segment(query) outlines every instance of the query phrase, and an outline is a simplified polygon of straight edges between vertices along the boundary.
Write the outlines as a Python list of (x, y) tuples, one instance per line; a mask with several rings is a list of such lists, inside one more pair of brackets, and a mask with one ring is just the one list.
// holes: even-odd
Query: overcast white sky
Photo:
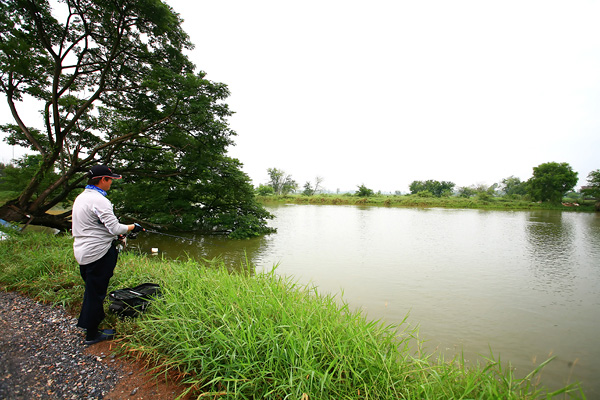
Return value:
[(190, 57), (210, 80), (226, 83), (232, 92), (227, 102), (236, 113), (229, 122), (238, 135), (229, 153), (240, 160), (255, 185), (268, 182), (267, 168), (279, 168), (290, 174), (301, 185), (317, 176), (324, 178), (323, 185), (330, 190), (355, 190), (361, 183), (378, 192), (407, 191), (412, 180), (449, 180), (462, 187), (478, 183), (491, 184), (512, 175), (525, 180), (532, 176), (532, 168), (547, 161), (567, 162), (579, 173), (580, 185), (586, 183), (588, 173), (600, 167), (600, 1), (494, 1), (306, 0), (302, 1), (262, 0), (220, 0), (204, 1), (170, 0), (166, 1), (184, 18), (184, 28), (196, 46)]

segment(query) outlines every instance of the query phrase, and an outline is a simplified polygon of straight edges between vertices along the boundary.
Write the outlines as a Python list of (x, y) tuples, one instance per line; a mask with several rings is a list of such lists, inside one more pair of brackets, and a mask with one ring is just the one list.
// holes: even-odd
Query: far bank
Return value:
[(287, 203), (296, 204), (351, 205), (361, 205), (395, 207), (440, 208), (472, 209), (509, 210), (555, 210), (573, 212), (595, 212), (594, 200), (586, 200), (580, 203), (566, 202), (555, 204), (544, 202), (534, 202), (522, 199), (512, 199), (505, 197), (497, 197), (486, 195), (467, 198), (461, 197), (436, 197), (416, 195), (389, 195), (379, 194), (363, 197), (352, 194), (320, 194), (309, 196), (298, 194), (279, 195), (256, 196), (262, 204), (283, 204)]

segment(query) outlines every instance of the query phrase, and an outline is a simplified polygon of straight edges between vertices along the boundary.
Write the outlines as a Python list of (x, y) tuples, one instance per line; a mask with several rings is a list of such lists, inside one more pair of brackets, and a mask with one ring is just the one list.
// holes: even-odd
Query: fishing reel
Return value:
[(136, 239), (139, 233), (140, 232), (131, 232), (126, 235), (127, 240), (128, 239)]
[(117, 239), (119, 242), (126, 243), (127, 240), (130, 239), (136, 239), (138, 235), (138, 233), (132, 233), (134, 232), (126, 234), (118, 235)]
[(127, 244), (127, 240), (131, 239), (132, 240), (137, 238), (139, 232), (133, 233), (132, 231), (131, 233), (119, 235), (117, 237), (117, 242), (116, 246), (118, 251), (120, 252), (126, 248)]

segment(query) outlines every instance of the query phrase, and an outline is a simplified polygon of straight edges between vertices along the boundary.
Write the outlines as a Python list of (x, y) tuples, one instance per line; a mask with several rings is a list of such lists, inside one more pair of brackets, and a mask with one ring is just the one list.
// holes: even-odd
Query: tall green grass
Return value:
[[(417, 331), (406, 329), (406, 324), (388, 325), (378, 321), (368, 321), (360, 311), (351, 310), (341, 299), (320, 293), (313, 287), (300, 285), (290, 278), (279, 276), (274, 269), (264, 273), (256, 273), (246, 265), (234, 274), (218, 260), (200, 264), (192, 260), (168, 261), (131, 254), (122, 254), (111, 284), (111, 289), (133, 285), (148, 281), (160, 283), (164, 294), (141, 319), (118, 323), (121, 340), (131, 351), (150, 360), (158, 372), (174, 371), (184, 377), (183, 382), (194, 395), (226, 399), (518, 399), (549, 398), (557, 396), (584, 397), (578, 386), (573, 385), (551, 394), (532, 384), (538, 369), (525, 379), (515, 379), (510, 369), (492, 357), (480, 360), (480, 365), (469, 366), (459, 357), (447, 361), (426, 352), (416, 341)], [(0, 243), (0, 281), (5, 289), (22, 291), (38, 299), (77, 309), (83, 292), (76, 262), (72, 259), (71, 238), (28, 233)]]

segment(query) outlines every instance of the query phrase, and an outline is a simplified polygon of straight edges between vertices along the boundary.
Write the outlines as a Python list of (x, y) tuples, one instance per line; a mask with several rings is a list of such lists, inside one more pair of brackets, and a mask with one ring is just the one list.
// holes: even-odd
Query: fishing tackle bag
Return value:
[(146, 310), (151, 301), (161, 296), (160, 287), (158, 284), (152, 283), (145, 283), (132, 288), (125, 288), (116, 290), (109, 293), (109, 298), (111, 303), (109, 306), (109, 311), (122, 317), (136, 317)]

